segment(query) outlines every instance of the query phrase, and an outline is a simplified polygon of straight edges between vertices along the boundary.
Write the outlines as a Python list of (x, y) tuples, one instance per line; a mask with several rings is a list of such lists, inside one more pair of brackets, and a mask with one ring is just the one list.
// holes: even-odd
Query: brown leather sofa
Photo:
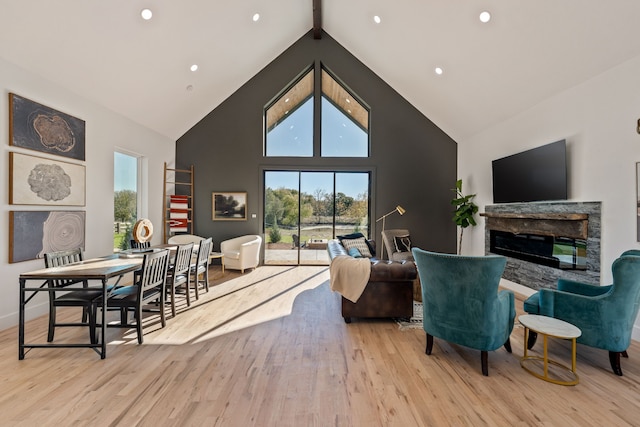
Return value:
[[(361, 296), (355, 304), (342, 296), (342, 315), (346, 323), (350, 323), (352, 317), (371, 318), (387, 317), (404, 318), (410, 318), (413, 314), (413, 282), (417, 276), (417, 271), (414, 261), (400, 261), (380, 260), (376, 258), (370, 258), (371, 264), (371, 271), (369, 280)], [(347, 251), (338, 239), (328, 241), (327, 250), (331, 259), (341, 255), (348, 255)]]

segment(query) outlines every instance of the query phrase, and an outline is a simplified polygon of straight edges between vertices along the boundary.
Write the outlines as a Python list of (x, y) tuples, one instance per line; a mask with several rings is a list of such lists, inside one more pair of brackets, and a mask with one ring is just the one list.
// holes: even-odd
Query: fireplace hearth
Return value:
[(559, 277), (600, 285), (600, 202), (537, 202), (489, 205), (481, 215), (485, 217), (485, 253), (501, 254), (507, 257), (507, 264), (503, 278), (534, 289), (547, 288), (555, 289)]

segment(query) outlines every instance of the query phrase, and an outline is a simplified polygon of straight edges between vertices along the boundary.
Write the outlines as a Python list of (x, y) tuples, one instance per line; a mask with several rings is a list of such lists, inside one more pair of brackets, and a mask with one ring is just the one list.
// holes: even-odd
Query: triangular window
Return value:
[[(369, 108), (331, 74), (322, 67), (321, 71), (320, 94), (320, 112), (314, 111), (316, 85), (314, 81), (314, 68), (306, 72), (265, 109), (266, 132), (265, 145), (265, 157), (313, 157), (316, 152), (322, 157), (368, 157), (370, 153), (369, 146)], [(320, 133), (314, 137), (314, 124), (319, 122)]]

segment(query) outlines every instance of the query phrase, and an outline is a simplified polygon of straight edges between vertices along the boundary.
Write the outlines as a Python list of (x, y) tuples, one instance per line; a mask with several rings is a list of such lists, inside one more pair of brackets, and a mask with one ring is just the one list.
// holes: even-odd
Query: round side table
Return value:
[[(519, 321), (524, 327), (524, 354), (520, 363), (523, 369), (535, 376), (549, 382), (562, 385), (575, 385), (579, 383), (579, 378), (576, 372), (576, 340), (581, 334), (581, 330), (576, 326), (561, 320), (545, 316), (528, 314), (517, 317)], [(548, 337), (552, 337), (571, 340), (572, 344), (572, 355), (571, 368), (548, 358)], [(527, 343), (529, 331), (536, 332), (543, 337), (543, 357), (528, 355)], [(551, 364), (560, 367), (567, 372), (568, 378), (566, 380), (557, 376), (551, 376), (549, 372), (549, 366)], [(542, 361), (542, 374), (535, 370), (530, 366)]]

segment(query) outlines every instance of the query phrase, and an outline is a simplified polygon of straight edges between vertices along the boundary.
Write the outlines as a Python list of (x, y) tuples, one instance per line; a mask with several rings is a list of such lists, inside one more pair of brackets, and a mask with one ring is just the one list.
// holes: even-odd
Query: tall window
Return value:
[(264, 226), (266, 238), (265, 257), (265, 264), (329, 264), (326, 248), (328, 240), (340, 235), (361, 232), (366, 236), (369, 232), (370, 190), (370, 172), (324, 171), (278, 171), (266, 170), (265, 175)]
[(138, 216), (139, 196), (140, 196), (139, 185), (139, 158), (131, 155), (120, 152), (114, 152), (114, 251), (118, 251), (129, 247), (130, 243), (132, 228)]

